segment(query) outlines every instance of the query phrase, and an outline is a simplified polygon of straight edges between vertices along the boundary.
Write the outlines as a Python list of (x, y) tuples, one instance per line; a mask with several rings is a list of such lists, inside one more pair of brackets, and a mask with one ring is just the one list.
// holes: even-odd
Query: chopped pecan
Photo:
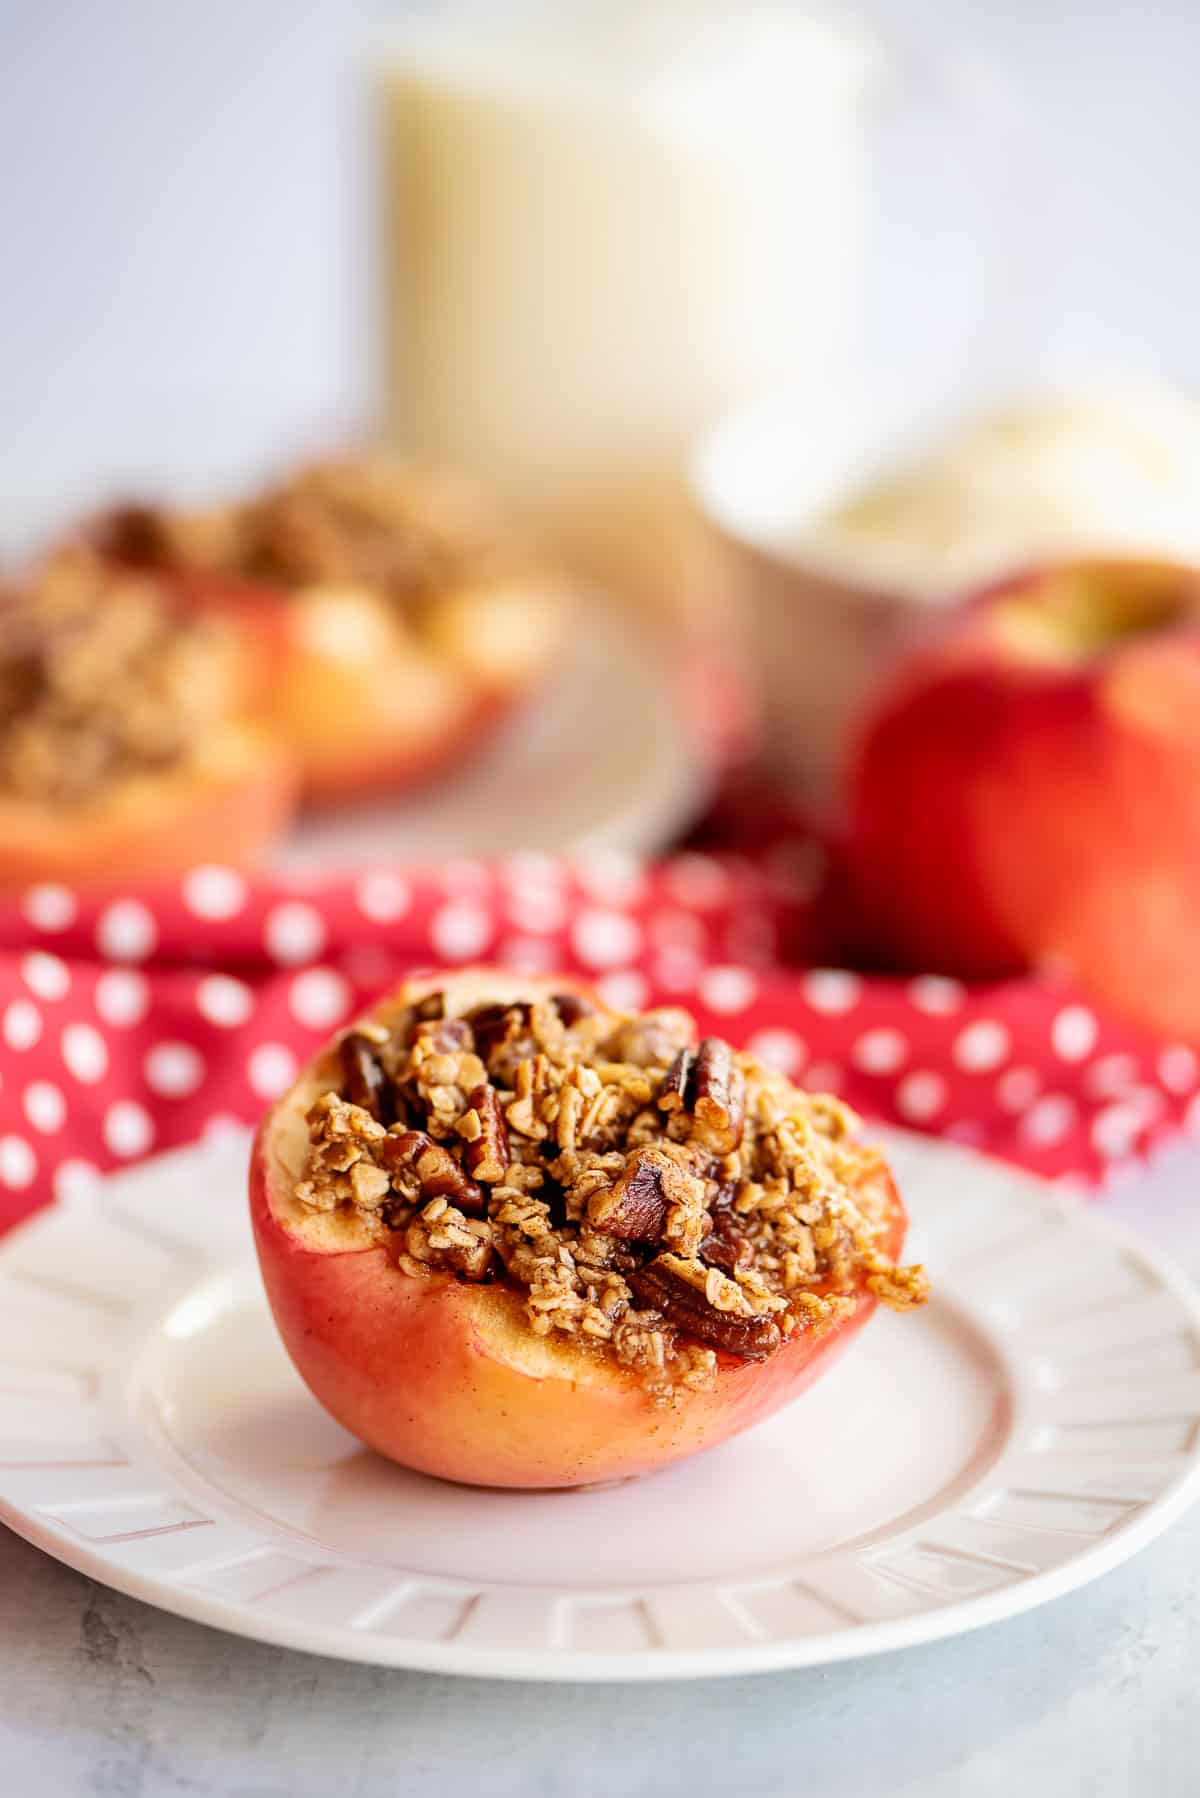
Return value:
[(582, 995), (573, 993), (559, 993), (551, 996), (564, 1027), (569, 1028), (587, 1016), (594, 1015), (596, 1008), (592, 1001)]
[(783, 1337), (779, 1327), (771, 1317), (720, 1310), (709, 1304), (704, 1291), (685, 1280), (662, 1256), (648, 1265), (625, 1276), (639, 1304), (657, 1310), (680, 1333), (743, 1360), (764, 1360), (779, 1347)]
[(338, 1050), (344, 1092), (349, 1101), (365, 1110), (377, 1121), (387, 1126), (396, 1119), (395, 1096), (379, 1056), (377, 1045), (364, 1034), (352, 1031), (341, 1039)]
[(461, 1018), (440, 1019), (424, 1021), (417, 1023), (414, 1033), (414, 1041), (420, 1040), (428, 1044), (429, 1048), (439, 1054), (450, 1054), (461, 1053), (472, 1048), (472, 1030), (466, 1020)]
[(485, 1062), (503, 1045), (529, 1025), (532, 1007), (523, 1002), (510, 1005), (491, 1003), (477, 1007), (466, 1015), (474, 1035), (476, 1051)]
[(427, 995), (415, 1003), (412, 1009), (412, 1016), (414, 1023), (434, 1021), (445, 1017), (445, 996), (443, 992), (437, 991)]
[(469, 1109), (459, 1124), (459, 1132), (465, 1139), (464, 1161), (468, 1172), (479, 1181), (494, 1184), (503, 1180), (511, 1161), (508, 1133), (497, 1091), (489, 1082), (473, 1088), (468, 1099)]
[(695, 1061), (695, 1050), (682, 1049), (675, 1056), (665, 1074), (659, 1101), (660, 1108), (667, 1113), (687, 1110), (692, 1072)]
[(91, 535), (102, 553), (122, 562), (141, 567), (156, 568), (171, 562), (173, 545), (165, 514), (156, 508), (140, 503), (124, 503), (115, 506), (96, 521)]
[(696, 1133), (718, 1156), (732, 1153), (741, 1141), (744, 1123), (745, 1093), (743, 1077), (734, 1063), (730, 1046), (718, 1038), (705, 1038), (694, 1051), (681, 1049), (667, 1069), (659, 1101), (662, 1111), (693, 1118)]
[(658, 1150), (649, 1147), (631, 1157), (624, 1171), (611, 1187), (602, 1189), (593, 1196), (588, 1205), (589, 1222), (611, 1235), (626, 1241), (653, 1243), (662, 1239), (671, 1202), (665, 1182), (669, 1159)]
[(391, 1131), (379, 1146), (379, 1157), (387, 1167), (394, 1182), (407, 1192), (410, 1197), (447, 1198), (468, 1216), (481, 1217), (486, 1214), (486, 1201), (482, 1189), (459, 1165), (450, 1152), (425, 1132), (417, 1130)]
[(692, 1108), (698, 1124), (702, 1126), (717, 1153), (730, 1154), (740, 1143), (744, 1126), (745, 1088), (743, 1076), (734, 1063), (730, 1046), (719, 1038), (706, 1038), (700, 1044), (694, 1071), (695, 1098)]
[(732, 1207), (732, 1199), (723, 1188), (710, 1211), (711, 1230), (704, 1240), (701, 1250), (703, 1260), (732, 1276), (736, 1271), (748, 1269), (753, 1263), (754, 1255), (753, 1245), (742, 1226), (742, 1221)]

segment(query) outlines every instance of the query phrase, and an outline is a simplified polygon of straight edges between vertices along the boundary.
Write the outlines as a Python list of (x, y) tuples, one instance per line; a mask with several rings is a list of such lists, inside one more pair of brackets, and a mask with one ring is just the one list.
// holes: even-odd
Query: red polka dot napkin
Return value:
[(567, 862), (520, 854), (495, 867), (464, 860), (421, 871), (381, 867), (321, 882), (254, 878), (209, 865), (168, 886), (92, 897), (47, 884), (0, 903), (0, 1228), (50, 1200), (83, 1196), (101, 1171), (258, 1117), (320, 1040), (411, 967), (491, 959), (518, 970), (569, 969), (593, 976), (614, 1004), (683, 1003), (704, 1027), (746, 1045), (811, 1086), (836, 1090), (869, 1116), (948, 1135), (1051, 1176), (1096, 1181), (1174, 1128), (1200, 1129), (1200, 1064), (1188, 1046), (1157, 1042), (1064, 987), (1030, 979), (970, 990), (944, 978), (892, 979), (815, 966), (822, 945), (813, 900), (821, 852), (804, 833), (783, 834), (758, 856), (683, 854), (644, 869), (612, 855)]

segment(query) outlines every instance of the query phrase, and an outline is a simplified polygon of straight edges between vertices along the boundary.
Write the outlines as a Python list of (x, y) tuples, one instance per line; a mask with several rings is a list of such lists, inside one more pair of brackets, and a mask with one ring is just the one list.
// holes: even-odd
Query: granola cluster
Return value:
[(116, 573), (85, 549), (70, 549), (46, 561), (23, 588), (0, 597), (0, 790), (22, 800), (59, 805), (85, 804), (127, 777), (162, 771), (186, 758), (228, 707), (230, 667), (225, 639), (211, 624), (176, 616), (156, 582), (137, 575)]
[(878, 1155), (854, 1140), (852, 1115), (833, 1098), (805, 1094), (718, 1038), (696, 1043), (691, 1017), (672, 1009), (627, 1017), (568, 992), (525, 1002), (476, 1004), (461, 1015), (447, 1015), (446, 995), (435, 992), (386, 1024), (360, 1024), (338, 1044), (340, 1079), (316, 1099), (308, 1114), (310, 1150), (296, 1198), (318, 1212), (351, 1206), (395, 1251), (400, 1269), (416, 1278), (447, 1271), (466, 1281), (502, 1280), (522, 1293), (528, 1327), (539, 1336), (561, 1331), (638, 1372), (656, 1397), (713, 1384), (720, 1355), (763, 1360), (799, 1330), (823, 1330), (847, 1314), (862, 1283), (899, 1310), (922, 1302), (927, 1288), (921, 1268), (896, 1266), (878, 1247), (884, 1218), (873, 1209)]
[(133, 565), (188, 567), (292, 589), (362, 587), (389, 599), (414, 623), (438, 597), (466, 581), (481, 580), (509, 566), (512, 554), (474, 496), (453, 482), (381, 456), (322, 461), (301, 469), (273, 488), (241, 504), (191, 514), (131, 505), (107, 516), (101, 532), (104, 549)]

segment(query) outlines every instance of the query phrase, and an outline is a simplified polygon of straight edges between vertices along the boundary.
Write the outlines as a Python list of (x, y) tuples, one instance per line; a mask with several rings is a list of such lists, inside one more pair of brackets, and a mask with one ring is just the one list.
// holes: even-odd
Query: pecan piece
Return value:
[(711, 1228), (701, 1247), (701, 1256), (706, 1263), (716, 1266), (731, 1277), (736, 1271), (748, 1269), (753, 1263), (754, 1251), (752, 1242), (741, 1227), (741, 1221), (733, 1208), (730, 1189), (722, 1188), (709, 1213)]
[(740, 1145), (744, 1124), (745, 1090), (743, 1076), (735, 1065), (731, 1047), (720, 1038), (706, 1038), (700, 1043), (693, 1075), (695, 1095), (692, 1109), (697, 1122), (705, 1132), (717, 1154), (729, 1154)]
[(552, 995), (552, 1001), (565, 1028), (570, 1028), (586, 1016), (594, 1015), (597, 1007), (583, 995), (571, 993), (559, 993)]
[(425, 1042), (436, 1054), (453, 1054), (468, 1051), (472, 1046), (472, 1034), (470, 1025), (463, 1018), (439, 1019), (418, 1022), (413, 1039)]
[(503, 1180), (511, 1161), (511, 1156), (507, 1130), (497, 1091), (489, 1082), (474, 1088), (468, 1096), (469, 1109), (459, 1124), (459, 1132), (465, 1139), (464, 1159), (467, 1172), (479, 1181), (494, 1184)]
[(748, 1315), (719, 1310), (708, 1303), (704, 1291), (688, 1283), (662, 1256), (646, 1266), (624, 1276), (640, 1305), (657, 1310), (681, 1334), (743, 1360), (764, 1360), (780, 1346), (782, 1336), (779, 1327), (770, 1316)]
[(427, 995), (412, 1007), (412, 1016), (414, 1023), (435, 1021), (445, 1017), (445, 996), (443, 992), (438, 991)]
[(696, 1133), (717, 1155), (731, 1154), (741, 1142), (744, 1121), (745, 1093), (743, 1077), (735, 1065), (729, 1045), (719, 1038), (704, 1038), (695, 1051), (681, 1050), (671, 1063), (664, 1078), (658, 1105), (669, 1115), (678, 1114), (692, 1118)]
[(694, 1049), (682, 1049), (675, 1056), (665, 1074), (659, 1101), (660, 1108), (669, 1114), (679, 1110), (687, 1111), (692, 1072), (696, 1058)]
[(476, 1007), (466, 1015), (474, 1035), (476, 1051), (486, 1063), (495, 1052), (529, 1024), (532, 1008), (527, 1002), (511, 1004), (489, 1003)]
[(138, 567), (159, 568), (170, 565), (173, 560), (171, 534), (163, 513), (155, 507), (136, 503), (126, 503), (115, 506), (97, 521), (93, 534), (95, 543), (103, 554)]
[(608, 1234), (626, 1241), (653, 1243), (662, 1240), (671, 1201), (665, 1185), (666, 1157), (649, 1147), (631, 1157), (625, 1169), (613, 1185), (596, 1193), (588, 1203), (588, 1221)]
[(422, 1130), (391, 1131), (379, 1146), (379, 1156), (396, 1182), (406, 1189), (410, 1197), (446, 1198), (468, 1216), (483, 1217), (486, 1212), (486, 1201), (482, 1189), (463, 1169), (448, 1150)]
[(344, 1094), (349, 1101), (365, 1110), (377, 1121), (387, 1126), (394, 1122), (396, 1114), (395, 1096), (378, 1054), (377, 1045), (366, 1035), (352, 1031), (342, 1038), (338, 1046), (338, 1051)]

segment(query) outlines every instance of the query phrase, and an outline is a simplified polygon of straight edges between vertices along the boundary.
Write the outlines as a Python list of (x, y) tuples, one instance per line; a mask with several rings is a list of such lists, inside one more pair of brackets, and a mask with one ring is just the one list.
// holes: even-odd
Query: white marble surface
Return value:
[[(340, 1664), (226, 1637), (110, 1593), (0, 1530), (0, 1791), (16, 1798), (174, 1798), (367, 1798), (399, 1792), (420, 1798), (592, 1798), (603, 1790), (628, 1798), (737, 1794), (737, 1798), (791, 1798), (801, 1788), (832, 1798), (1013, 1798), (1194, 1797), (1200, 1772), (1200, 1709), (1195, 1702), (1195, 1668), (1200, 1657), (1200, 1509), (1128, 1565), (1082, 1592), (1012, 1622), (945, 1643), (830, 1669), (692, 1685), (600, 1688), (487, 1685)], [(1200, 1276), (1200, 1152), (1177, 1150), (1105, 1203), (1176, 1253)]]

